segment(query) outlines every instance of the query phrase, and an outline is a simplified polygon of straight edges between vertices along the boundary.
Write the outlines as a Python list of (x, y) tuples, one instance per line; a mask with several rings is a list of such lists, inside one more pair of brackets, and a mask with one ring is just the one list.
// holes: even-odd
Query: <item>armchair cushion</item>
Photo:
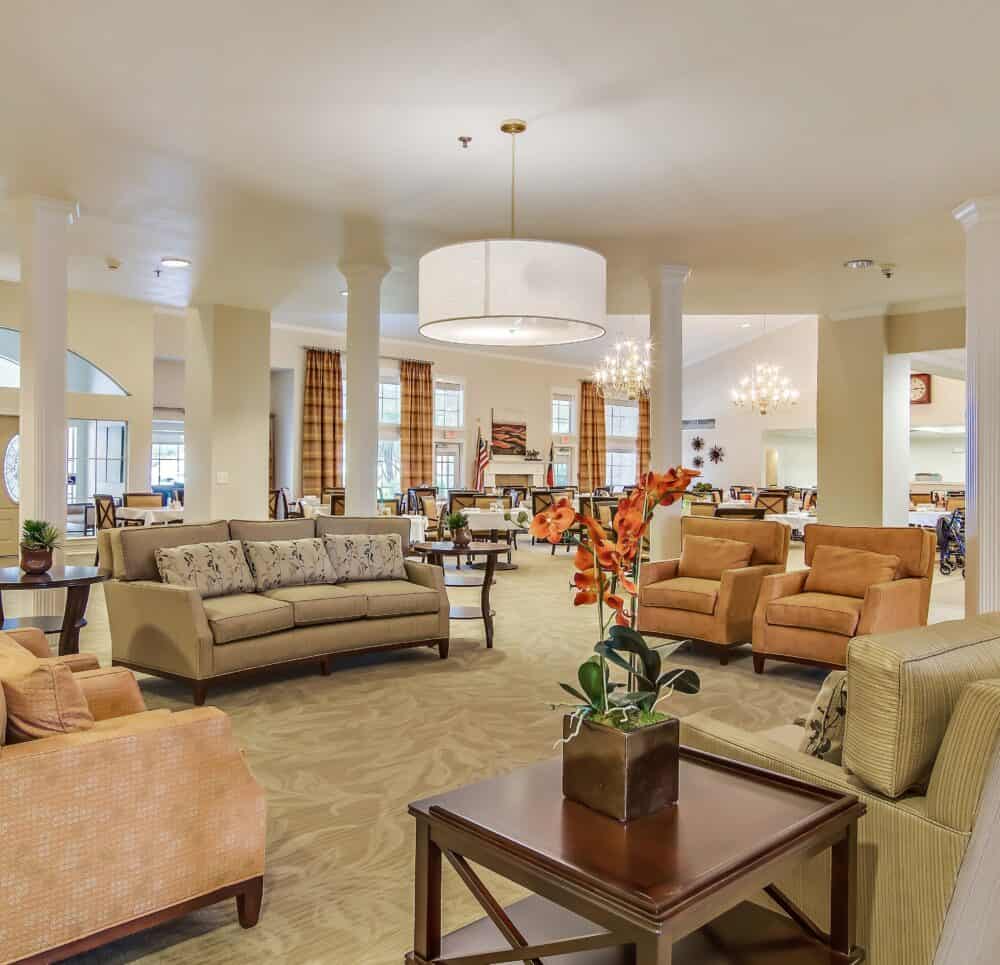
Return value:
[(900, 565), (900, 557), (840, 546), (818, 546), (813, 556), (812, 565), (805, 583), (805, 590), (812, 593), (827, 594), (863, 599), (869, 586), (892, 581)]
[(852, 597), (819, 592), (806, 592), (795, 595), (776, 599), (766, 605), (766, 621), (771, 625), (816, 630), (835, 633), (846, 636), (852, 636), (857, 628), (863, 606), (863, 600)]
[(715, 580), (681, 577), (648, 584), (640, 588), (640, 603), (644, 605), (669, 608), (711, 615), (715, 612), (720, 590), (720, 582)]
[(156, 548), (154, 555), (161, 580), (166, 584), (196, 588), (203, 598), (208, 598), (236, 594), (252, 593), (255, 589), (254, 580), (245, 556), (242, 543), (236, 539), (221, 542), (193, 544)]
[(754, 547), (751, 543), (731, 539), (693, 535), (684, 535), (682, 549), (678, 572), (680, 577), (718, 581), (722, 579), (722, 574), (725, 570), (741, 568), (749, 566)]
[(3, 679), (2, 684), (7, 716), (7, 739), (12, 742), (26, 741), (58, 734), (66, 734), (91, 729), (94, 721), (82, 689), (68, 666), (55, 660), (38, 660), (29, 654), (30, 659), (36, 660), (36, 666), (31, 672)]
[(145, 703), (133, 673), (124, 667), (111, 667), (77, 673), (75, 679), (79, 685), (97, 725), (104, 721), (141, 713), (146, 711)]
[(251, 593), (246, 593), (215, 598), (204, 601), (204, 609), (215, 644), (229, 643), (292, 628), (294, 624), (293, 608), (290, 603)]

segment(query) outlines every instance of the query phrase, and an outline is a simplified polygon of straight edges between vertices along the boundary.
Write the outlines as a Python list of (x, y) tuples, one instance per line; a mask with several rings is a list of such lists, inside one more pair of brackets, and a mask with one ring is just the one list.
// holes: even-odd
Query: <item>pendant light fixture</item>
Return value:
[[(749, 374), (743, 377), (738, 384), (731, 389), (731, 401), (736, 407), (747, 408), (763, 416), (774, 411), (797, 405), (800, 397), (799, 390), (793, 386), (790, 379), (782, 374), (781, 365), (764, 362), (754, 364)], [(762, 338), (766, 334), (767, 319), (766, 314), (763, 318)]]
[(510, 238), (478, 240), (450, 245), (427, 252), (419, 261), (419, 330), (425, 337), (438, 341), (476, 346), (536, 347), (583, 342), (604, 336), (606, 316), (606, 258), (591, 249), (558, 242), (517, 238), (516, 233), (516, 137), (527, 129), (524, 120), (504, 120), (499, 129), (511, 138)]

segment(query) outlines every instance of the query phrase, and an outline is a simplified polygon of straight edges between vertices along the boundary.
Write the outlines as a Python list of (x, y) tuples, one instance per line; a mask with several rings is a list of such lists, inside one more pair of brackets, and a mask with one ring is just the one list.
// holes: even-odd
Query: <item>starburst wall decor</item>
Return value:
[(698, 455), (692, 458), (693, 467), (700, 470), (704, 465), (704, 460), (702, 456)]
[(710, 461), (714, 464), (719, 464), (723, 462), (725, 455), (724, 448), (718, 445), (713, 445), (709, 450), (708, 456)]
[(705, 441), (703, 437), (699, 436), (696, 436), (691, 439), (691, 447), (696, 452), (701, 452), (705, 446)]

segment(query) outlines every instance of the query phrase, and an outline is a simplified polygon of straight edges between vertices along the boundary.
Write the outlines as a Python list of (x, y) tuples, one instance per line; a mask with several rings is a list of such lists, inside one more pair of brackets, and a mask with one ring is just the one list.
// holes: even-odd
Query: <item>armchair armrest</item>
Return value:
[(803, 592), (805, 581), (809, 571), (804, 570), (766, 575), (762, 581), (753, 617), (752, 634), (755, 653), (763, 640), (766, 634), (766, 606), (770, 601)]
[(53, 654), (44, 634), (41, 630), (35, 627), (27, 627), (20, 629), (6, 631), (8, 636), (39, 659), (51, 658)]
[(655, 561), (642, 564), (639, 576), (639, 588), (653, 583), (676, 578), (678, 573), (680, 559), (671, 559), (660, 561)]
[[(18, 961), (75, 939), (263, 874), (265, 839), (265, 800), (233, 737), (229, 717), (212, 707), (169, 714), (154, 712), (123, 718), (119, 725), (10, 745), (0, 748), (0, 811), (5, 823), (0, 842), (0, 863), (5, 868), (4, 955)], [(78, 895), (81, 881), (102, 900), (81, 902)]]
[(153, 581), (127, 581), (113, 580), (104, 584), (112, 641), (112, 655), (115, 662), (172, 673), (186, 679), (203, 679), (213, 675), (213, 639), (198, 591), (189, 587), (175, 586)]
[(904, 629), (921, 625), (927, 621), (921, 619), (921, 609), (924, 592), (924, 580), (917, 578), (907, 578), (869, 586), (866, 592), (857, 632), (858, 636)]
[(119, 667), (112, 667), (76, 673), (75, 678), (81, 687), (93, 717), (97, 721), (123, 717), (144, 712), (146, 708), (142, 695), (132, 671)]
[(780, 564), (762, 564), (723, 571), (720, 589), (718, 609), (719, 614), (730, 623), (741, 622), (749, 623), (752, 619), (764, 579), (770, 575), (782, 573), (784, 567)]

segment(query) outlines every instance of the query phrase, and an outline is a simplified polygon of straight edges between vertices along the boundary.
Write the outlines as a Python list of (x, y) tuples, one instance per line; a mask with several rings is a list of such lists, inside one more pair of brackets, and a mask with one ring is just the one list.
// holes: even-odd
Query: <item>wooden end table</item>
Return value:
[(510, 549), (506, 543), (497, 542), (474, 541), (466, 546), (456, 546), (452, 541), (412, 542), (409, 549), (425, 558), (429, 563), (443, 567), (444, 559), (450, 557), (461, 557), (472, 553), (486, 557), (486, 564), (482, 580), (481, 607), (456, 605), (450, 606), (450, 619), (457, 620), (483, 619), (487, 648), (492, 648), (494, 631), (493, 620), (495, 614), (490, 601), (490, 592), (497, 566), (497, 557)]
[[(29, 574), (17, 567), (0, 567), (0, 619), (4, 631), (34, 627), (47, 634), (59, 633), (59, 656), (79, 653), (79, 631), (86, 624), (85, 615), (91, 585), (108, 579), (111, 575), (107, 570), (86, 566), (53, 566), (46, 574)], [(63, 617), (47, 616), (4, 618), (2, 592), (18, 590), (43, 590), (67, 588), (66, 602)]]
[[(405, 957), (406, 965), (488, 965), (493, 963), (557, 961), (564, 965), (857, 965), (865, 956), (855, 945), (856, 821), (866, 810), (856, 797), (816, 788), (796, 780), (686, 748), (682, 750), (679, 805), (625, 825), (562, 797), (560, 760), (545, 762), (410, 805), (416, 823), (415, 949)], [(832, 852), (830, 935), (825, 934), (772, 883), (799, 862), (828, 849)], [(441, 858), (448, 861), (485, 911), (484, 919), (441, 936)], [(483, 866), (535, 893), (503, 909), (469, 862)], [(786, 912), (788, 918), (748, 902), (764, 891)]]

